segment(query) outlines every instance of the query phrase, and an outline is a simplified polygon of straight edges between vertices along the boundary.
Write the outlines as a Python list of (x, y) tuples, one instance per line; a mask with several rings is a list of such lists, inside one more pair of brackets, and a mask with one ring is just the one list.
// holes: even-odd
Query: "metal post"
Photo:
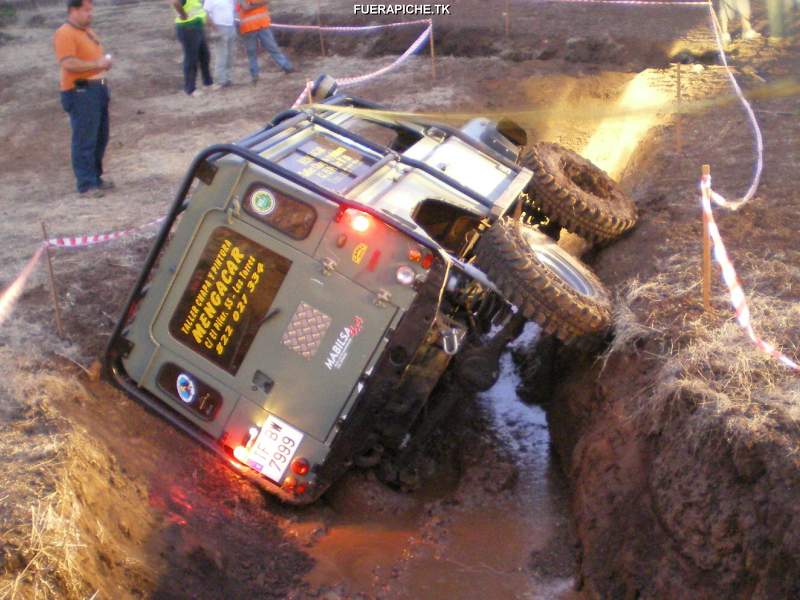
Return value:
[[(47, 259), (48, 270), (52, 302), (53, 304), (57, 331), (60, 338), (64, 339), (65, 335), (61, 317), (60, 310), (57, 298), (57, 292), (55, 279), (52, 265), (49, 244), (45, 249), (45, 255)], [(43, 234), (43, 239), (45, 244), (49, 238), (45, 223), (41, 221), (41, 226)]]
[[(702, 267), (703, 291), (703, 301), (704, 311), (708, 313), (712, 312), (711, 301), (711, 248), (709, 230), (709, 217), (705, 209), (705, 205), (710, 201), (708, 197), (709, 191), (704, 185), (701, 189), (704, 201), (703, 216), (703, 263)], [(703, 164), (701, 173), (704, 178), (710, 175), (710, 166), (707, 164)]]
[(504, 20), (504, 24), (505, 36), (508, 37), (510, 32), (509, 20), (510, 6), (510, 0), (506, 0), (505, 5), (505, 10), (502, 14)]
[(326, 56), (326, 52), (325, 47), (322, 30), (320, 2), (320, 0), (317, 0), (317, 15), (319, 39), (321, 51), (321, 55), (324, 57)]
[(437, 77), (436, 72), (435, 58), (434, 35), (434, 30), (433, 21), (431, 18), (431, 23), (430, 28), (431, 26), (430, 37), (430, 51), (432, 71), (432, 77), (435, 81)]

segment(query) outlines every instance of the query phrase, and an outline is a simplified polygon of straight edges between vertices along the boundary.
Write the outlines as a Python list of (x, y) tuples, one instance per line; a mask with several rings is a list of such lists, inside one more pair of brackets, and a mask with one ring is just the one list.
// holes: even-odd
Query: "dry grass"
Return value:
[(76, 501), (73, 492), (62, 484), (59, 490), (49, 497), (39, 501), (31, 510), (31, 530), (28, 542), (22, 551), (32, 557), (25, 566), (0, 588), (0, 598), (86, 598), (86, 591), (80, 571), (80, 560), (78, 550), (82, 548), (80, 531), (77, 524), (80, 513), (80, 504)]
[[(604, 368), (616, 353), (647, 353), (659, 365), (654, 379), (636, 395), (635, 418), (643, 420), (648, 431), (656, 432), (673, 419), (691, 412), (693, 425), (690, 434), (698, 438), (721, 426), (729, 440), (744, 439), (751, 441), (775, 434), (776, 429), (790, 435), (786, 439), (793, 447), (792, 438), (800, 435), (800, 377), (754, 346), (735, 321), (724, 289), (716, 284), (713, 304), (718, 309), (715, 316), (704, 315), (699, 304), (699, 287), (694, 272), (679, 267), (681, 261), (676, 261), (645, 284), (634, 280), (617, 298), (615, 338), (602, 358)], [(758, 334), (771, 342), (800, 331), (800, 310), (796, 303), (773, 295), (754, 294), (748, 298), (753, 323)], [(751, 260), (750, 265), (760, 289), (785, 292), (791, 269), (777, 263)], [(797, 346), (783, 349), (792, 356), (797, 356)], [(783, 277), (768, 277), (780, 273)]]
[(86, 457), (75, 449), (89, 447), (78, 432), (71, 431), (63, 419), (52, 410), (52, 401), (56, 399), (73, 400), (87, 394), (77, 381), (51, 373), (36, 371), (30, 360), (20, 358), (5, 350), (0, 355), (0, 366), (7, 367), (12, 363), (18, 368), (3, 370), (14, 375), (0, 387), (0, 451), (4, 456), (4, 467), (0, 480), (4, 492), (0, 504), (0, 547), (4, 560), (4, 569), (0, 574), (0, 598), (85, 598), (91, 595), (81, 575), (81, 533), (80, 528), (81, 504), (70, 482), (69, 473), (85, 469)]

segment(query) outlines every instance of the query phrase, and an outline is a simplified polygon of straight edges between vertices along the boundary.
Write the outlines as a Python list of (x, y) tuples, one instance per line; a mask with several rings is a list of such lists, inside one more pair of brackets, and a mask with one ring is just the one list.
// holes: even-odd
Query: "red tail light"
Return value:
[(346, 209), (346, 215), (350, 226), (355, 232), (364, 233), (371, 227), (371, 217), (366, 213), (353, 209)]
[(310, 466), (307, 460), (303, 458), (295, 458), (291, 464), (291, 470), (296, 474), (302, 476), (307, 475), (310, 469)]

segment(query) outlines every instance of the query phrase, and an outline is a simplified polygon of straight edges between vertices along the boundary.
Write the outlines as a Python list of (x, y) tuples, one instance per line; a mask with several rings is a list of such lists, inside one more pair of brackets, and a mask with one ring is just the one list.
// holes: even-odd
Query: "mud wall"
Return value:
[(791, 424), (776, 422), (767, 435), (751, 436), (735, 427), (749, 423), (748, 415), (733, 412), (708, 418), (707, 405), (687, 393), (674, 395), (665, 402), (652, 397), (663, 366), (647, 358), (647, 347), (611, 355), (606, 362), (563, 345), (534, 363), (548, 365), (554, 392), (547, 407), (553, 445), (573, 488), (572, 508), (579, 545), (578, 584), (590, 598), (747, 598), (770, 599), (799, 597), (800, 508), (795, 503), (800, 487), (797, 458), (791, 453), (790, 434), (780, 429)]

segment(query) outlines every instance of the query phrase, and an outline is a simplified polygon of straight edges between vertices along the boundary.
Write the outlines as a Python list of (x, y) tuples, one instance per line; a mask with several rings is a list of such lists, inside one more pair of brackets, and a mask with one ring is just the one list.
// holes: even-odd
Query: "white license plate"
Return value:
[(297, 450), (304, 436), (301, 432), (276, 417), (270, 415), (261, 430), (258, 437), (252, 447), (248, 461), (252, 467), (258, 470), (271, 480), (279, 483)]

